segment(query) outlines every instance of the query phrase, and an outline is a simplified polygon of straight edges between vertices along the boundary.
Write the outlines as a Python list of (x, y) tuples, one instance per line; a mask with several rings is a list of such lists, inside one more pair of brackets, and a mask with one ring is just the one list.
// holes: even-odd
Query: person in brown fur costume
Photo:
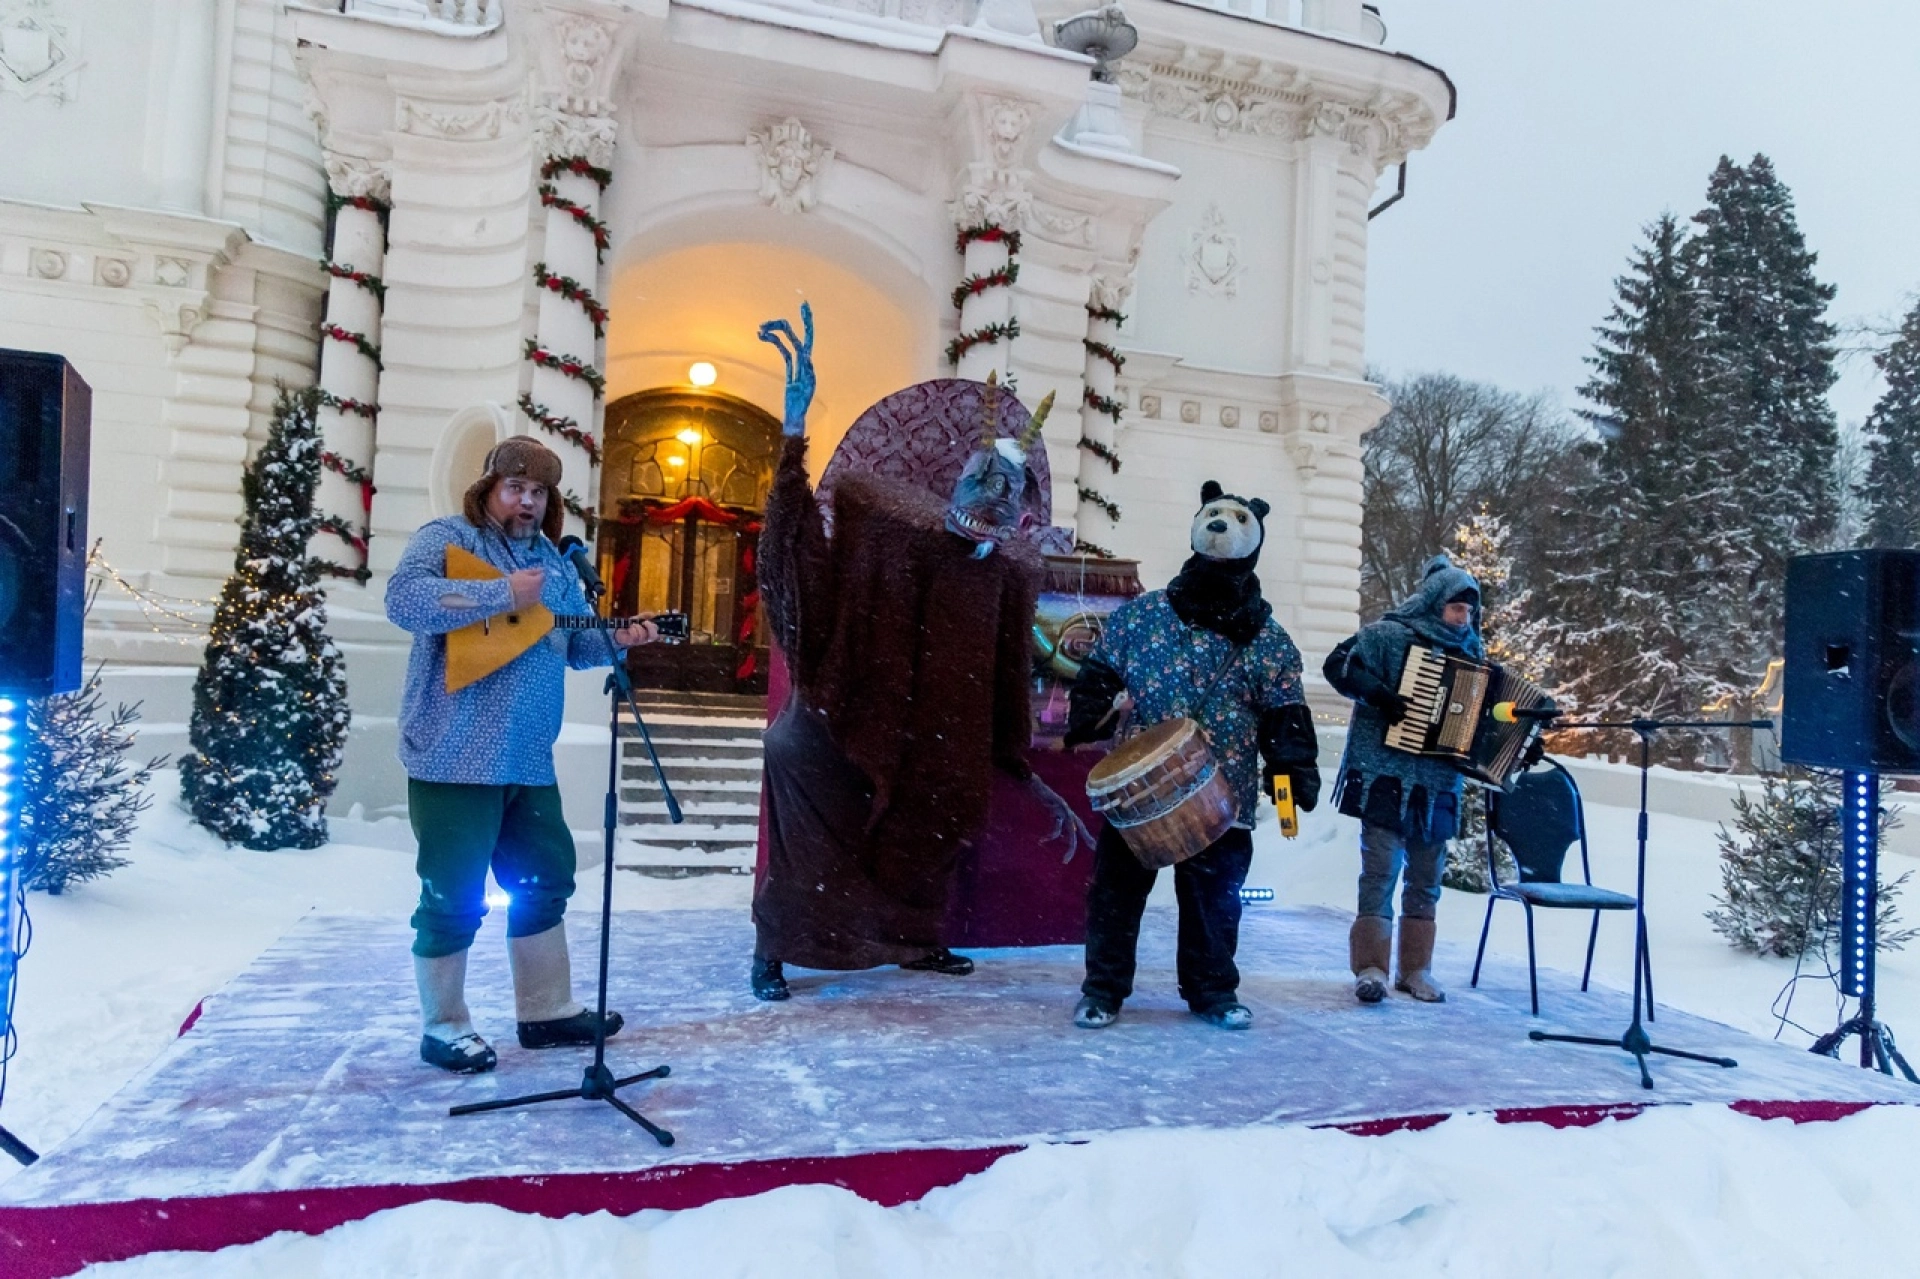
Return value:
[(750, 983), (761, 1000), (788, 999), (783, 963), (834, 971), (891, 965), (961, 976), (973, 963), (940, 943), (961, 844), (984, 824), (995, 767), (1036, 788), (1065, 826), (1070, 810), (1034, 776), (1025, 759), (1032, 729), (1027, 686), (1031, 626), (1041, 572), (1041, 559), (1021, 535), (1025, 456), (1040, 419), (1022, 440), (982, 440), (948, 504), (913, 484), (874, 475), (848, 475), (834, 486), (831, 537), (807, 477), (805, 417), (813, 392), (811, 312), (802, 306), (803, 339), (782, 320), (761, 327), (761, 337), (779, 347), (787, 366), (785, 444), (768, 500), (758, 574), (771, 630), (792, 675), (793, 696), (765, 735), (767, 863), (752, 906), (757, 938)]

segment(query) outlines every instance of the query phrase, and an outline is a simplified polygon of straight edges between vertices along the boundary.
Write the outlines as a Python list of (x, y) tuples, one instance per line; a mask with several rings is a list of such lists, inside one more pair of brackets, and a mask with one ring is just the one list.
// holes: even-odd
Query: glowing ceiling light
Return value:
[(688, 373), (688, 380), (693, 386), (703, 388), (713, 386), (717, 380), (717, 370), (714, 364), (706, 361), (697, 361), (690, 366)]
[(675, 438), (680, 442), (690, 447), (701, 443), (703, 436), (697, 428), (688, 427), (678, 432)]

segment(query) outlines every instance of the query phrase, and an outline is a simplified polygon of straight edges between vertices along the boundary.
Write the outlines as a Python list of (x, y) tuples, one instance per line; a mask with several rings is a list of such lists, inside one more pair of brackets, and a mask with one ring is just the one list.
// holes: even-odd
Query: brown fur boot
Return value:
[(1350, 968), (1355, 976), (1354, 995), (1361, 1003), (1379, 1003), (1386, 995), (1392, 948), (1392, 921), (1378, 916), (1359, 915), (1350, 929)]
[(1409, 994), (1418, 1001), (1432, 1003), (1445, 1002), (1445, 992), (1434, 982), (1431, 972), (1431, 963), (1436, 940), (1437, 926), (1435, 919), (1403, 918), (1399, 925), (1399, 949), (1397, 973), (1394, 984), (1395, 989)]

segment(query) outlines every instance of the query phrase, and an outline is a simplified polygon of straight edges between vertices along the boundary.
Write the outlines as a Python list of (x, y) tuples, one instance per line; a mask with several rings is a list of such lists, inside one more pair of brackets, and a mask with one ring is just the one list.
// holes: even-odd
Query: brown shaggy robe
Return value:
[(788, 440), (768, 501), (758, 574), (772, 630), (792, 673), (794, 695), (765, 737), (768, 860), (753, 906), (760, 956), (805, 967), (850, 970), (915, 959), (938, 946), (961, 844), (984, 824), (995, 765), (1025, 781), (1031, 724), (1028, 694), (1029, 638), (1041, 569), (1039, 556), (1025, 544), (1003, 547), (982, 561), (971, 557), (971, 544), (943, 529), (945, 503), (914, 485), (871, 475), (849, 475), (835, 484), (831, 539), (806, 476), (804, 439)]

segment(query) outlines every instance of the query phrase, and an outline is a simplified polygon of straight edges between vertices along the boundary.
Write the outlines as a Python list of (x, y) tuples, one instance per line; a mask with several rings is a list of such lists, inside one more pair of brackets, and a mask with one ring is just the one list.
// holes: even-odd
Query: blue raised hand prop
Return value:
[(769, 321), (759, 326), (758, 337), (780, 350), (786, 370), (783, 434), (791, 438), (805, 435), (806, 418), (815, 390), (815, 372), (812, 359), (814, 328), (810, 304), (803, 302), (800, 309), (803, 338), (796, 336), (790, 324), (783, 319)]

